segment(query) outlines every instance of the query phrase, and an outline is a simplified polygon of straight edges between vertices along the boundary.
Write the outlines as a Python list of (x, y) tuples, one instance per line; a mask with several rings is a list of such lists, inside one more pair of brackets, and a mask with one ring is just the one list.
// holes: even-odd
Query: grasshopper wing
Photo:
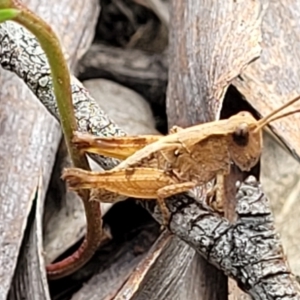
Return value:
[(119, 159), (123, 160), (130, 156), (147, 145), (157, 141), (163, 136), (157, 135), (147, 135), (135, 136), (113, 137), (98, 137), (87, 133), (75, 132), (73, 139), (73, 143), (81, 150), (85, 152), (97, 154)]

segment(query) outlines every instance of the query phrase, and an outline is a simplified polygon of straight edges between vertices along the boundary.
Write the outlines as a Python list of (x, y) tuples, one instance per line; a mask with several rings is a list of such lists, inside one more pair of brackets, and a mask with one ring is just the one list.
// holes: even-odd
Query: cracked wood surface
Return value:
[(274, 227), (274, 220), (271, 212), (268, 198), (265, 196), (261, 186), (251, 175), (239, 188), (236, 198), (237, 203), (236, 208), (237, 219), (232, 224), (227, 220), (212, 215), (206, 211), (193, 210), (195, 203), (189, 204), (183, 210), (181, 201), (169, 201), (168, 206), (173, 211), (180, 210), (179, 215), (174, 214), (170, 226), (172, 232), (189, 244), (206, 258), (209, 262), (225, 271), (225, 274), (235, 279), (239, 286), (254, 299), (300, 299), (300, 289), (295, 277), (291, 272), (285, 257), (279, 237)]
[[(171, 11), (171, 28), (169, 52), (172, 62), (169, 67), (169, 78), (167, 108), (170, 123), (185, 127), (201, 122), (208, 122), (219, 118), (224, 95), (231, 81), (253, 60), (259, 56), (261, 49), (260, 45), (261, 37), (261, 20), (264, 10), (259, 0), (251, 1), (240, 0), (236, 1), (231, 1), (226, 4), (221, 0), (215, 1), (204, 0), (190, 1), (173, 1)], [(194, 111), (190, 111), (189, 107), (194, 107)], [(183, 104), (181, 99), (185, 99)]]

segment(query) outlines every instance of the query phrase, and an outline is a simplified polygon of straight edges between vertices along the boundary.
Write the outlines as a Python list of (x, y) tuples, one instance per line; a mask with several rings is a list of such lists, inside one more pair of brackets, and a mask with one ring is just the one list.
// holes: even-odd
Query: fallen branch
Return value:
[[(291, 274), (284, 258), (279, 240), (274, 230), (273, 222), (267, 200), (263, 194), (259, 185), (255, 180), (251, 179), (241, 187), (237, 198), (238, 203), (237, 208), (238, 219), (233, 225), (227, 221), (202, 208), (196, 200), (186, 195), (178, 195), (167, 203), (172, 213), (172, 220), (170, 224), (170, 230), (175, 234), (195, 248), (209, 261), (237, 281), (242, 289), (256, 299), (280, 298), (291, 299), (300, 299), (298, 285)], [(17, 74), (29, 87), (50, 112), (58, 119), (58, 114), (53, 92), (49, 68), (46, 58), (35, 39), (20, 26), (8, 22), (0, 26), (0, 36), (1, 40), (0, 59), (2, 67)], [(107, 136), (124, 135), (125, 133), (110, 120), (74, 77), (72, 83), (73, 102), (78, 125), (81, 131), (89, 132), (99, 136)], [(108, 169), (116, 165), (118, 161), (98, 156), (93, 156), (103, 168)], [(156, 219), (161, 220), (157, 213), (152, 208), (151, 212)], [(150, 208), (150, 203), (143, 204)]]

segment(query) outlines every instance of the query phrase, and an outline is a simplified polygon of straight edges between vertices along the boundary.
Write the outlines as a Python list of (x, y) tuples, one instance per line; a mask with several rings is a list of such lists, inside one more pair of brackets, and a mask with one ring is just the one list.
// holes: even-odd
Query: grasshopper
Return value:
[(169, 221), (169, 213), (164, 200), (168, 197), (186, 191), (210, 181), (215, 178), (216, 184), (212, 192), (216, 193), (216, 207), (222, 207), (224, 190), (224, 180), (230, 171), (230, 166), (233, 162), (243, 171), (248, 171), (256, 165), (261, 156), (263, 144), (262, 129), (271, 122), (299, 111), (295, 110), (276, 116), (282, 110), (299, 100), (300, 96), (285, 104), (260, 120), (256, 120), (252, 114), (246, 111), (240, 112), (227, 119), (210, 122), (186, 128), (173, 127), (168, 135), (164, 136), (156, 135), (125, 137), (96, 137), (89, 134), (75, 133), (73, 142), (83, 151), (123, 159), (119, 165), (108, 171), (102, 172), (93, 172), (75, 168), (64, 169), (62, 177), (72, 190), (93, 189), (96, 193), (95, 199), (104, 202), (115, 202), (124, 200), (128, 197), (147, 199), (157, 199), (164, 221), (163, 225), (167, 225)]

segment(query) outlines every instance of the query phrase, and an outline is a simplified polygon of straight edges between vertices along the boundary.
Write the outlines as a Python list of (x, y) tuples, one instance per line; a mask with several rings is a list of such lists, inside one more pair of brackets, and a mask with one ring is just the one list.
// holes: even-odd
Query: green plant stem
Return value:
[[(31, 11), (23, 4), (17, 0), (0, 0), (0, 9), (17, 9), (19, 13), (11, 19), (23, 26), (33, 34), (38, 40), (47, 57), (50, 67), (54, 91), (60, 116), (60, 120), (67, 148), (73, 164), (75, 167), (90, 170), (86, 156), (80, 153), (76, 147), (72, 144), (73, 132), (77, 130), (77, 125), (73, 108), (70, 75), (69, 70), (62, 51), (59, 40), (49, 25)], [(57, 279), (70, 274), (77, 270), (87, 262), (92, 256), (99, 245), (102, 235), (102, 222), (99, 202), (89, 202), (89, 191), (80, 191), (85, 210), (87, 225), (87, 231), (85, 239), (80, 247), (74, 254), (60, 262), (47, 266), (47, 272), (49, 279)]]
[(2, 22), (13, 19), (14, 18), (20, 13), (20, 11), (15, 9), (2, 9), (0, 12), (0, 22)]

